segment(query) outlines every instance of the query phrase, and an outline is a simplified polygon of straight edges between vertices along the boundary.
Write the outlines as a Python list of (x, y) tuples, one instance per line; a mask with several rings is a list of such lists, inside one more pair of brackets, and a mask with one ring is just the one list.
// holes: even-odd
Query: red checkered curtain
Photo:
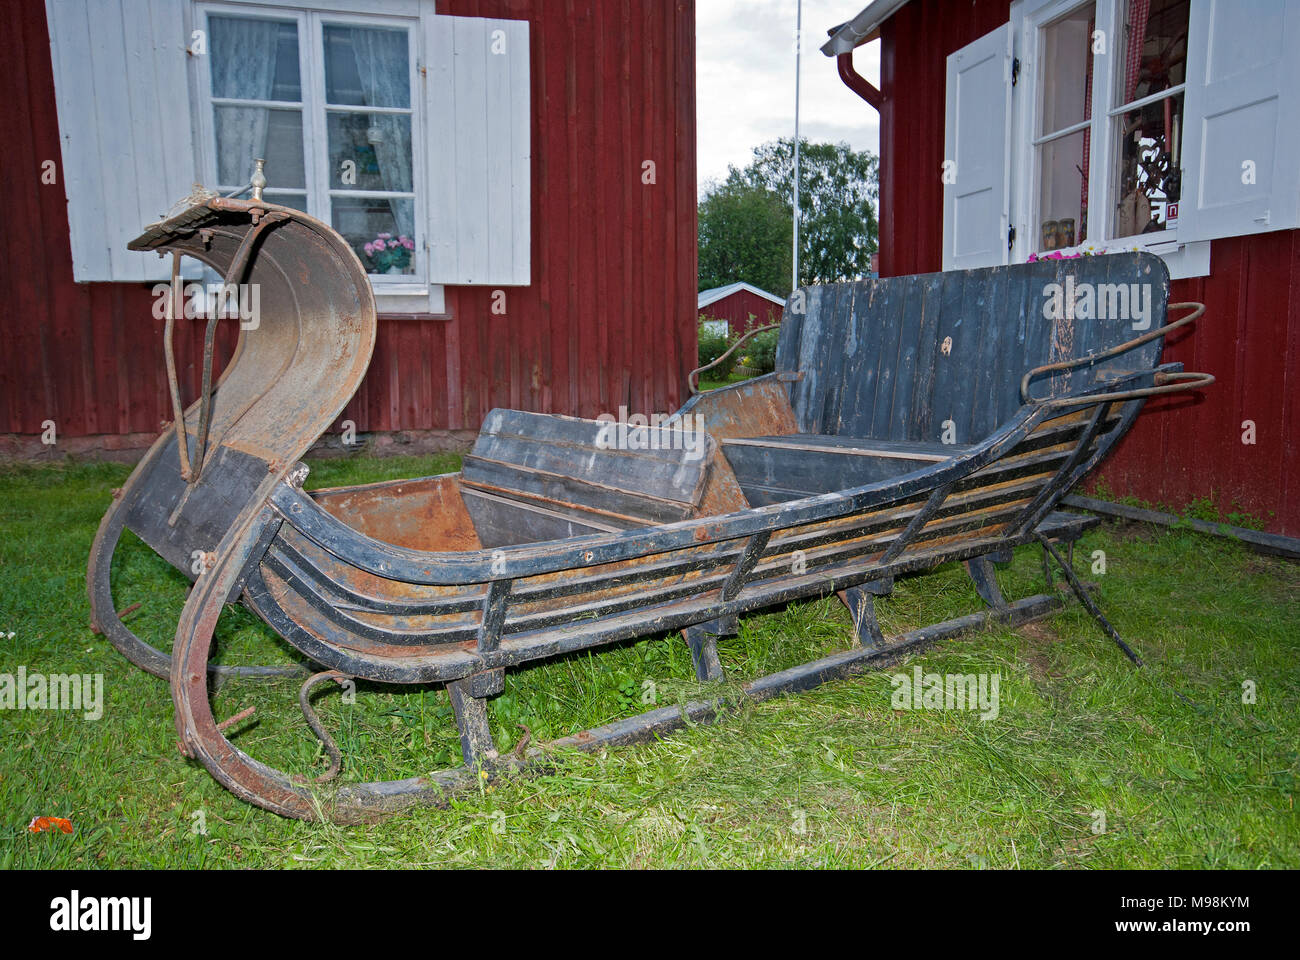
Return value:
[(1141, 68), (1143, 50), (1147, 30), (1150, 6), (1150, 0), (1130, 0), (1128, 18), (1129, 31), (1127, 41), (1125, 68), (1125, 90), (1124, 103), (1131, 102), (1134, 98)]
[[(1080, 209), (1081, 214), (1078, 232), (1076, 236), (1076, 242), (1082, 242), (1082, 238), (1088, 233), (1089, 181), (1091, 132), (1090, 128), (1085, 128), (1083, 136)], [(1087, 57), (1087, 63), (1084, 111), (1084, 119), (1091, 120), (1094, 56), (1091, 51), (1092, 40), (1095, 30), (1095, 18), (1091, 18), (1089, 22), (1086, 41), (1089, 45), (1089, 53)]]

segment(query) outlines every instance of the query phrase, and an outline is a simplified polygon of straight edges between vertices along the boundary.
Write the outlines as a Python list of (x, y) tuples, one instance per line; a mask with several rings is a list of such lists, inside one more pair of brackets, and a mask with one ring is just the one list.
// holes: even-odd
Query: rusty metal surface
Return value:
[(735, 438), (786, 435), (798, 432), (786, 389), (773, 374), (704, 392), (692, 397), (679, 412), (678, 416), (699, 418), (698, 422), (716, 443), (701, 505), (701, 515), (719, 514), (745, 508), (748, 504), (722, 449), (723, 441)]
[[(237, 266), (243, 241), (270, 215), (280, 219), (263, 226), (256, 243), (244, 251), (250, 260), (234, 282), (254, 284), (259, 288), (260, 314), (256, 329), (241, 329), (235, 355), (219, 381), (211, 402), (209, 448), (225, 444), (280, 466), (295, 463), (336, 417), (355, 392), (367, 368), (375, 343), (376, 315), (367, 275), (346, 243), (327, 225), (293, 209), (272, 204), (218, 198), (194, 207), (146, 231), (129, 245), (134, 250), (176, 251), (206, 263), (225, 278)], [(201, 397), (186, 410), (187, 427), (198, 433)]]
[(459, 493), (459, 475), (440, 476), (355, 487), (313, 491), (311, 495), (326, 511), (363, 534), (381, 541), (423, 551), (458, 551), (479, 549), (481, 543)]

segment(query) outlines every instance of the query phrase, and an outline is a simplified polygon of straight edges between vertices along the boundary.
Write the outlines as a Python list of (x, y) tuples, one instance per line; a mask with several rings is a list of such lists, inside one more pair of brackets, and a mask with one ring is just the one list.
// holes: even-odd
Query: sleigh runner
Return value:
[[(721, 697), (660, 709), (513, 755), (499, 753), (488, 728), (486, 701), (502, 691), (508, 669), (633, 638), (683, 631), (701, 682), (721, 679), (717, 640), (735, 633), (739, 615), (834, 592), (850, 606), (856, 647), (742, 686), (757, 701), (888, 663), (924, 644), (996, 621), (1015, 624), (1043, 616), (1062, 603), (1055, 591), (1009, 603), (998, 590), (991, 563), (1032, 542), (1053, 558), (1082, 601), (1101, 616), (1055, 545), (1071, 545), (1096, 520), (1055, 511), (1056, 505), (1129, 429), (1147, 396), (1196, 388), (1213, 380), (1158, 361), (1164, 334), (1201, 314), (1200, 306), (1166, 327), (1168, 276), (1160, 259), (1133, 254), (804, 288), (786, 308), (774, 374), (695, 396), (668, 422), (633, 428), (638, 442), (610, 442), (609, 423), (508, 410), (491, 411), (461, 473), (306, 493), (301, 458), (341, 412), (365, 374), (375, 337), (375, 309), (366, 274), (342, 238), (313, 217), (256, 199), (213, 199), (148, 230), (130, 246), (193, 257), (220, 271), (228, 284), (258, 283), (262, 309), (256, 329), (245, 329), (221, 382), (210, 385), (214, 320), (208, 322), (202, 395), (184, 411), (173, 387), (178, 424), (157, 440), (106, 513), (90, 557), (88, 582), (95, 625), (135, 664), (170, 681), (181, 746), (238, 796), (290, 817), (360, 820), (440, 797), (478, 772), (519, 767), (555, 745), (587, 749), (642, 740), (726, 709)], [(208, 663), (217, 617), (233, 601), (249, 607), (322, 670), (304, 680), (299, 703), (333, 763), (316, 784), (263, 765), (226, 740), (209, 703), (209, 675), (272, 676), (293, 668), (229, 668)], [(411, 780), (340, 784), (341, 756), (307, 700), (315, 684), (344, 679), (447, 686), (459, 732), (465, 766)], [(115, 613), (110, 578), (111, 557), (125, 528), (194, 580), (169, 656), (133, 634)], [(888, 639), (873, 610), (898, 577), (962, 560), (989, 609)], [(1043, 320), (1043, 288), (1065, 283), (1143, 285), (1151, 291), (1152, 330), (1134, 338), (1128, 321)]]

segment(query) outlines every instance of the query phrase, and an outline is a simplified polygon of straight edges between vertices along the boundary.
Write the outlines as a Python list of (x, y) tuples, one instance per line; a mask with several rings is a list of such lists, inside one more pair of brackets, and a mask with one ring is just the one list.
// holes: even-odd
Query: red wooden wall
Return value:
[(755, 327), (780, 322), (783, 307), (747, 290), (740, 290), (699, 310), (699, 319), (726, 320), (732, 333), (738, 335), (747, 331), (751, 314), (754, 318), (753, 323)]
[(895, 276), (939, 270), (941, 261), (945, 96), (947, 55), (1009, 21), (1010, 0), (911, 0), (881, 26), (881, 90), (885, 97), (880, 114), (881, 189), (880, 194), (879, 267), (881, 276)]
[[(1172, 337), (1164, 356), (1219, 379), (1199, 397), (1150, 402), (1133, 430), (1089, 483), (1103, 483), (1114, 495), (1128, 494), (1175, 508), (1209, 496), (1222, 511), (1245, 510), (1265, 520), (1272, 531), (1300, 537), (1300, 230), (1212, 241), (1211, 276), (1174, 282), (1170, 299), (1203, 301), (1209, 309), (1190, 334)], [(1008, 21), (1010, 0), (911, 0), (881, 28), (881, 88), (886, 100), (881, 111), (881, 190), (880, 263), (882, 276), (938, 271), (942, 262), (942, 181), (946, 56)], [(1256, 444), (1242, 445), (1242, 422), (1255, 421)]]
[[(646, 413), (673, 411), (685, 398), (685, 376), (695, 365), (696, 289), (695, 0), (439, 0), (439, 13), (530, 20), (532, 71), (532, 286), (507, 289), (507, 313), (492, 315), (489, 288), (448, 288), (449, 319), (381, 319), (374, 360), (358, 394), (345, 413), (363, 431), (477, 429), (486, 411), (498, 405), (592, 417), (624, 406)], [(122, 434), (155, 432), (169, 415), (161, 343), (162, 321), (153, 319), (150, 287), (141, 284), (73, 284), (64, 187), (40, 184), (41, 161), (60, 158), (48, 37), (43, 2), (0, 4), (0, 34), (8, 39), (0, 67), (0, 251), (0, 343), (0, 434), (39, 434), (42, 420), (55, 419), (61, 437), (106, 435), (105, 446), (123, 443)], [(176, 345), (186, 397), (196, 396), (202, 331), (181, 327)], [(642, 163), (656, 163), (656, 184), (642, 184)], [(227, 354), (234, 341), (230, 331), (221, 343)]]

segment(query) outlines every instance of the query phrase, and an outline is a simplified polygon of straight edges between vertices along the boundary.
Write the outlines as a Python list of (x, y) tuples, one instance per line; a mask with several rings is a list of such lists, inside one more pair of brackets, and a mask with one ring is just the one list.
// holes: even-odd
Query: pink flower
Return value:
[(386, 240), (392, 237), (392, 233), (379, 233), (377, 238)]
[(397, 240), (393, 239), (389, 239), (387, 242), (387, 247), (390, 249), (394, 249), (398, 248), (401, 244)]
[(1029, 263), (1033, 263), (1038, 261), (1040, 259), (1036, 253), (1031, 253), (1026, 261)]
[(372, 256), (375, 253), (373, 244), (368, 242), (364, 246), (364, 250), (367, 255)]
[(414, 251), (414, 245), (412, 241), (408, 238), (404, 238), (401, 242), (401, 244), (405, 249)]

